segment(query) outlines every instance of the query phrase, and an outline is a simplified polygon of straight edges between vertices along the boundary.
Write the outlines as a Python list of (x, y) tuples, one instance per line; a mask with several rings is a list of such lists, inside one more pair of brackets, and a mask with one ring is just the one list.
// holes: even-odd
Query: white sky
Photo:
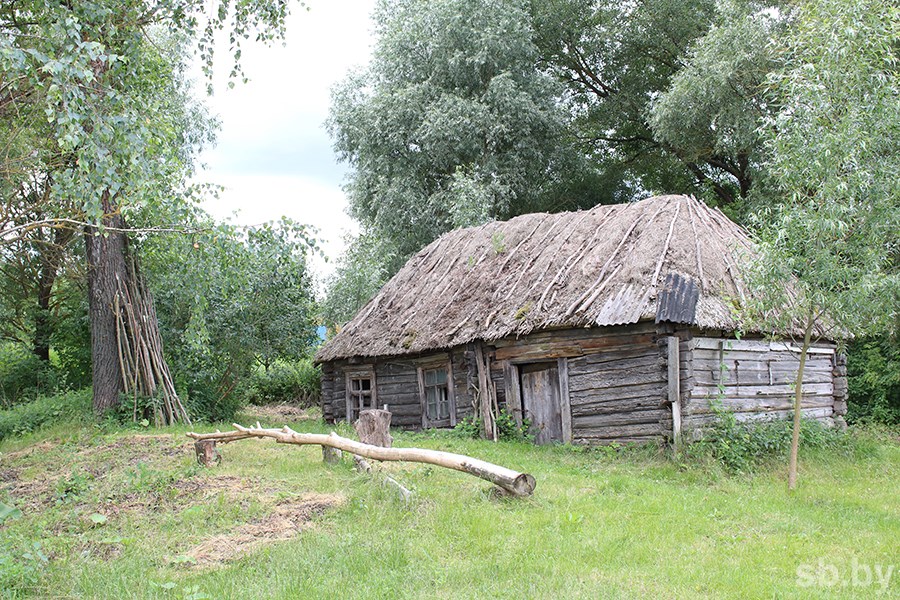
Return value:
[(204, 152), (201, 159), (208, 167), (195, 179), (226, 186), (219, 199), (206, 202), (204, 208), (216, 217), (242, 224), (255, 224), (285, 216), (318, 228), (324, 252), (332, 260), (328, 264), (317, 258), (313, 266), (319, 274), (329, 273), (342, 249), (344, 233), (358, 231), (356, 223), (346, 214), (346, 200), (341, 189), (347, 167), (337, 163), (324, 123), (328, 113), (331, 86), (344, 78), (349, 69), (367, 64), (372, 44), (370, 16), (375, 0), (311, 0), (309, 12), (296, 7), (287, 24), (286, 47), (247, 43), (242, 49), (242, 65), (250, 81), (227, 90), (228, 57), (226, 45), (217, 49), (216, 94), (206, 100), (211, 112), (218, 115), (221, 121), (217, 147)]

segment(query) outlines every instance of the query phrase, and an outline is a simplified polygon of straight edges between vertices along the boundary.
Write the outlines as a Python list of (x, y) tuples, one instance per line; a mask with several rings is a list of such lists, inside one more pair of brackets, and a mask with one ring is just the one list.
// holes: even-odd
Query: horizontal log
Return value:
[(496, 361), (513, 360), (520, 362), (528, 360), (539, 360), (543, 358), (556, 358), (580, 356), (618, 348), (622, 349), (637, 346), (652, 346), (655, 335), (650, 334), (631, 336), (607, 336), (590, 339), (578, 340), (556, 340), (539, 343), (532, 343), (496, 348)]
[(597, 414), (585, 416), (573, 417), (572, 424), (574, 432), (577, 429), (588, 429), (629, 425), (652, 424), (659, 426), (661, 416), (663, 411), (658, 408), (650, 410), (635, 410), (627, 412), (620, 412), (609, 414)]
[(658, 410), (662, 407), (665, 400), (664, 395), (660, 394), (654, 397), (646, 397), (619, 399), (600, 402), (588, 402), (571, 406), (571, 413), (573, 418), (598, 414), (610, 414), (653, 409)]
[(645, 352), (635, 353), (631, 356), (623, 357), (621, 355), (611, 356), (596, 354), (569, 359), (569, 372), (593, 372), (599, 370), (610, 370), (625, 369), (637, 367), (654, 366), (661, 368), (665, 367), (665, 360), (655, 351), (651, 353)]
[(634, 373), (622, 372), (614, 374), (598, 373), (590, 375), (583, 375), (576, 377), (571, 377), (569, 386), (570, 394), (588, 390), (596, 390), (652, 384), (665, 382), (663, 372), (659, 370), (651, 373)]
[[(775, 420), (787, 420), (793, 417), (793, 409), (789, 410), (761, 412), (752, 412), (734, 413), (735, 419), (739, 422), (745, 422)], [(720, 418), (711, 412), (706, 414), (701, 414), (687, 415), (684, 420), (685, 427), (696, 428), (702, 427), (716, 422)], [(833, 416), (833, 410), (829, 407), (819, 407), (815, 408), (807, 408), (801, 409), (801, 415), (807, 419), (813, 419), (825, 421)]]
[[(762, 386), (726, 384), (721, 392), (727, 397), (738, 396), (742, 397), (763, 396), (775, 396), (792, 395), (795, 387), (791, 384), (767, 385)], [(803, 384), (803, 393), (811, 395), (832, 395), (833, 388), (831, 383)], [(717, 397), (720, 393), (718, 386), (695, 383), (693, 393), (695, 397), (700, 396)]]
[(666, 394), (666, 382), (653, 382), (653, 383), (619, 387), (596, 388), (573, 391), (570, 384), (570, 397), (572, 406), (595, 402), (612, 401), (628, 398), (663, 398)]
[(615, 440), (627, 438), (646, 437), (654, 437), (662, 435), (662, 429), (658, 423), (648, 423), (644, 424), (621, 425), (613, 427), (585, 428), (573, 429), (573, 437), (578, 440), (586, 441), (597, 440)]
[[(728, 371), (738, 369), (766, 369), (770, 367), (775, 370), (787, 372), (796, 372), (799, 367), (799, 362), (791, 358), (775, 357), (764, 359), (734, 359), (727, 357), (721, 362), (718, 357), (705, 358), (696, 356), (693, 361), (694, 368), (698, 370), (711, 370), (715, 371), (724, 370)], [(829, 359), (823, 360), (812, 360), (807, 362), (806, 369), (832, 373), (832, 365)]]
[(187, 435), (196, 440), (213, 440), (221, 442), (227, 442), (254, 437), (275, 439), (279, 443), (302, 445), (315, 445), (332, 447), (361, 457), (382, 461), (398, 461), (430, 464), (467, 473), (493, 483), (515, 496), (530, 496), (535, 488), (535, 480), (531, 475), (514, 471), (510, 469), (467, 456), (434, 450), (414, 448), (386, 448), (362, 443), (339, 436), (333, 432), (329, 435), (319, 434), (299, 433), (285, 426), (281, 429), (267, 429), (258, 427), (246, 428), (238, 424), (233, 424), (235, 431), (224, 433), (198, 434), (190, 431)]
[[(718, 350), (720, 346), (720, 342), (724, 342), (724, 348), (726, 352), (733, 351), (765, 351), (788, 352), (799, 352), (800, 348), (792, 343), (788, 342), (748, 339), (737, 340), (733, 339), (724, 339), (701, 337), (695, 337), (693, 347), (697, 349)], [(808, 354), (824, 354), (833, 355), (835, 351), (834, 345), (814, 345), (809, 348)]]
[[(702, 369), (693, 371), (697, 385), (716, 385), (721, 381), (727, 385), (754, 385), (791, 384), (796, 381), (796, 370), (792, 372), (781, 370), (753, 369), (741, 369), (729, 370), (722, 372)], [(804, 371), (804, 384), (832, 383), (833, 376), (828, 371)]]
[[(722, 403), (723, 408), (736, 412), (760, 412), (786, 410), (792, 410), (794, 398), (785, 396), (777, 398), (727, 398)], [(829, 396), (805, 396), (801, 408), (825, 408), (834, 405), (833, 398)], [(683, 414), (703, 414), (713, 412), (709, 404), (705, 402), (695, 402), (683, 407)]]

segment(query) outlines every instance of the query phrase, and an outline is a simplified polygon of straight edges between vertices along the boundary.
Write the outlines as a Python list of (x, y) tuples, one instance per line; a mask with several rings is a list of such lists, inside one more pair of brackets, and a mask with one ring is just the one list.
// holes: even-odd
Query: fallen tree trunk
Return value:
[(189, 431), (186, 436), (198, 441), (209, 440), (224, 443), (250, 438), (273, 438), (279, 443), (302, 445), (319, 445), (338, 449), (358, 456), (381, 461), (400, 461), (426, 463), (467, 473), (493, 483), (514, 496), (527, 496), (532, 494), (536, 485), (533, 476), (463, 455), (434, 450), (414, 448), (387, 448), (365, 444), (339, 436), (333, 432), (329, 435), (321, 434), (299, 433), (286, 426), (281, 429), (269, 429), (260, 427), (258, 423), (256, 427), (247, 428), (234, 423), (235, 431), (200, 434)]

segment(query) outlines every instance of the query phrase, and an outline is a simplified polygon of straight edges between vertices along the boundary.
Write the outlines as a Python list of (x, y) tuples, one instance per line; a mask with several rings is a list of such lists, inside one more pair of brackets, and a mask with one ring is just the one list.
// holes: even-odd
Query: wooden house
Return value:
[[(597, 443), (662, 440), (695, 432), (714, 417), (710, 406), (718, 402), (742, 419), (792, 415), (793, 384), (799, 364), (796, 347), (790, 342), (771, 342), (758, 332), (746, 332), (737, 340), (735, 310), (748, 292), (742, 271), (754, 249), (746, 233), (718, 210), (686, 196), (660, 196), (629, 204), (598, 206), (591, 210), (556, 214), (531, 214), (447, 233), (415, 255), (316, 356), (322, 367), (322, 407), (326, 420), (353, 420), (361, 408), (388, 406), (396, 425), (409, 428), (450, 427), (477, 409), (504, 407), (519, 421), (530, 420), (538, 442)], [(804, 379), (803, 414), (808, 417), (841, 424), (846, 410), (846, 370), (833, 342), (821, 341), (812, 348)]]

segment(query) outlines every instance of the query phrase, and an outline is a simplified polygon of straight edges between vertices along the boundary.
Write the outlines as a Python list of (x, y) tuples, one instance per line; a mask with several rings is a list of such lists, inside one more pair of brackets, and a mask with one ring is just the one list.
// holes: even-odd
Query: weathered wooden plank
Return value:
[(667, 397), (667, 387), (664, 381), (629, 386), (596, 388), (578, 390), (572, 390), (570, 377), (570, 401), (572, 406), (593, 402), (631, 398), (638, 398), (651, 397), (661, 402)]
[[(770, 364), (774, 370), (796, 372), (799, 367), (799, 362), (791, 357), (780, 356), (772, 354), (767, 358), (734, 359), (727, 357), (722, 362), (716, 357), (704, 357), (696, 354), (693, 359), (694, 368), (698, 370), (712, 370), (717, 371), (723, 368), (727, 370), (744, 369), (766, 369)], [(807, 365), (810, 370), (832, 372), (833, 368), (830, 359), (808, 360)]]
[(570, 358), (570, 368), (574, 371), (585, 371), (634, 368), (634, 367), (653, 366), (664, 367), (664, 361), (655, 348), (643, 348), (638, 352), (630, 353), (630, 355), (624, 356), (620, 354), (613, 355), (601, 354), (594, 354)]
[(513, 416), (518, 426), (521, 427), (523, 423), (521, 392), (519, 388), (518, 369), (508, 361), (503, 361), (503, 366), (505, 374), (504, 381), (506, 404), (507, 409)]
[[(743, 397), (754, 396), (774, 396), (789, 395), (794, 392), (792, 384), (767, 385), (761, 386), (727, 384), (722, 391), (726, 397), (739, 396)], [(831, 383), (814, 383), (808, 385), (804, 384), (803, 388), (804, 394), (822, 394), (833, 395), (833, 388)], [(700, 396), (717, 397), (720, 393), (718, 386), (695, 384), (693, 392), (694, 397)]]
[[(724, 349), (726, 353), (733, 351), (766, 351), (789, 352), (799, 352), (799, 348), (789, 342), (782, 342), (754, 339), (746, 339), (738, 340), (734, 339), (702, 337), (694, 337), (694, 349), (718, 350), (720, 343), (724, 341)], [(835, 346), (831, 345), (820, 344), (811, 346), (809, 350), (809, 354), (834, 354)]]
[(575, 439), (584, 442), (591, 443), (596, 440), (621, 440), (644, 437), (651, 438), (657, 438), (663, 434), (659, 423), (643, 423), (641, 424), (619, 425), (615, 427), (583, 428), (576, 428), (573, 432)]
[[(722, 372), (703, 369), (694, 371), (695, 384), (713, 386), (718, 385), (720, 381), (727, 385), (769, 385), (792, 384), (796, 381), (796, 369), (792, 372), (783, 370), (753, 369), (739, 368)], [(804, 384), (823, 384), (831, 382), (833, 377), (829, 372), (821, 371), (804, 371)]]
[(491, 342), (497, 348), (519, 345), (525, 345), (557, 340), (588, 340), (596, 338), (630, 337), (643, 334), (655, 334), (656, 326), (652, 321), (620, 326), (609, 326), (589, 328), (564, 328), (535, 332), (523, 337), (509, 337)]
[[(785, 410), (792, 410), (793, 404), (793, 398), (785, 396), (774, 398), (740, 398), (728, 399), (722, 402), (723, 407), (734, 412), (761, 412)], [(833, 399), (828, 396), (805, 396), (801, 408), (824, 408), (833, 406)], [(712, 411), (708, 403), (702, 402), (697, 402), (684, 407), (684, 414), (694, 415), (711, 413)]]
[[(735, 413), (735, 419), (739, 422), (747, 422), (757, 420), (786, 420), (792, 418), (793, 414), (793, 409), (787, 410), (760, 412), (749, 412)], [(719, 417), (711, 413), (687, 415), (684, 422), (686, 428), (696, 428), (711, 424), (717, 421)], [(830, 407), (801, 408), (801, 415), (807, 419), (812, 419), (827, 420), (833, 416), (833, 409)]]
[(652, 424), (659, 427), (660, 419), (664, 411), (660, 409), (642, 411), (634, 411), (626, 413), (595, 414), (573, 418), (573, 430), (579, 430), (583, 431), (589, 429), (609, 428), (613, 429), (622, 426), (642, 424)]
[(606, 414), (646, 410), (661, 410), (663, 406), (664, 397), (661, 395), (657, 397), (650, 397), (628, 398), (598, 402), (591, 402), (572, 406), (572, 418), (586, 416), (596, 414)]
[(573, 439), (572, 432), (572, 415), (570, 403), (570, 398), (568, 374), (568, 361), (565, 357), (558, 359), (558, 371), (560, 391), (560, 406), (563, 443), (571, 444)]
[(654, 339), (654, 334), (646, 334), (630, 336), (608, 336), (582, 340), (551, 340), (540, 343), (534, 343), (497, 347), (496, 356), (497, 361), (508, 360), (523, 362), (531, 360), (536, 361), (551, 358), (574, 357), (618, 348), (622, 349), (635, 346), (651, 346)]
[(591, 389), (598, 390), (620, 387), (658, 383), (665, 383), (665, 377), (662, 369), (656, 369), (651, 372), (642, 372), (638, 370), (634, 372), (623, 371), (611, 373), (600, 372), (591, 374), (585, 374), (575, 377), (570, 372), (570, 392), (575, 393)]
[(676, 447), (681, 445), (681, 430), (682, 426), (681, 417), (681, 407), (680, 374), (679, 365), (680, 359), (678, 338), (674, 337), (668, 337), (668, 380), (667, 384), (668, 390), (668, 399), (671, 406), (673, 427), (672, 432)]

